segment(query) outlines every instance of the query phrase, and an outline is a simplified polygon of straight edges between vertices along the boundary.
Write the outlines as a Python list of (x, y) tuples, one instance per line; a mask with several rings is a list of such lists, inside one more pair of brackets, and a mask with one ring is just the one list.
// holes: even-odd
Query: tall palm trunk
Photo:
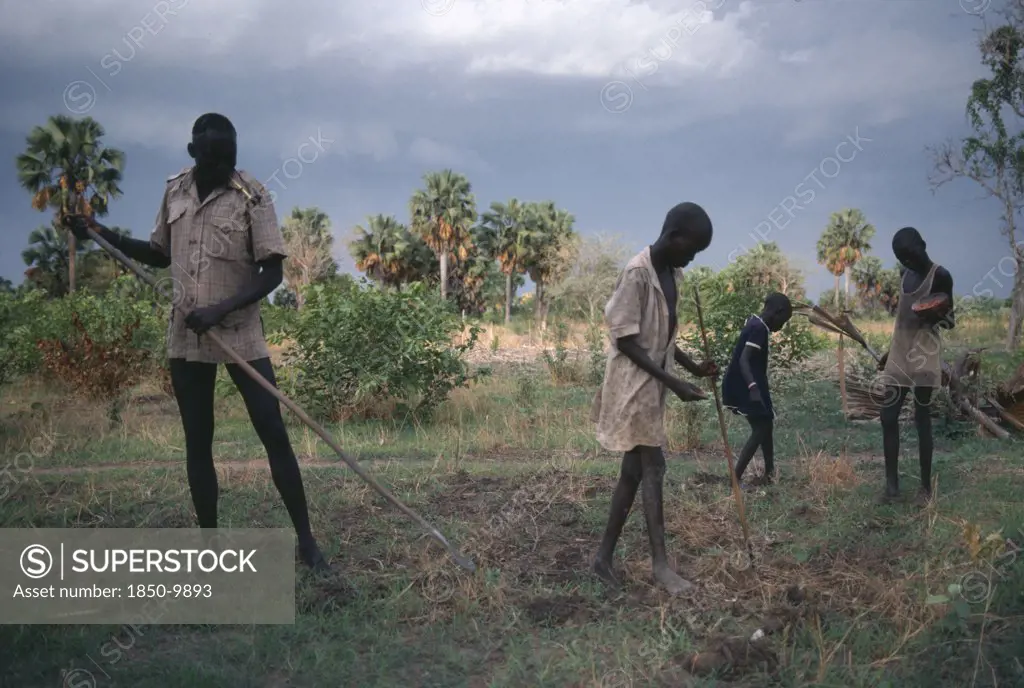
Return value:
[(76, 238), (69, 230), (68, 235), (68, 275), (69, 293), (75, 292), (76, 288)]
[(511, 321), (511, 313), (513, 297), (513, 291), (514, 277), (511, 269), (506, 276), (506, 284), (504, 322), (508, 325)]
[(844, 308), (849, 308), (850, 298), (850, 290), (851, 268), (849, 264), (844, 267), (844, 291), (845, 295)]
[[(845, 369), (844, 338), (841, 333), (838, 339), (837, 356), (841, 404), (844, 418), (848, 418), (849, 414), (848, 404), (846, 390)], [(835, 303), (837, 314), (841, 311), (840, 302), (839, 275), (837, 273), (834, 277), (835, 281)]]
[(536, 297), (534, 307), (534, 319), (539, 324), (542, 318), (542, 307), (544, 299), (544, 286), (542, 278), (541, 279), (536, 280)]
[(442, 299), (447, 299), (448, 293), (448, 250), (442, 250), (439, 256), (440, 270), (441, 292)]

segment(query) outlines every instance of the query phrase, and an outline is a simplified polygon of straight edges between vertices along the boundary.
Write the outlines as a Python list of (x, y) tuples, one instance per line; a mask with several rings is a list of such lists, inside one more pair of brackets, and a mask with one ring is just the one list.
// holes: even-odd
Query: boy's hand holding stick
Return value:
[[(737, 506), (751, 567), (754, 567), (753, 549), (750, 540), (749, 528), (745, 514), (744, 502), (734, 467), (734, 461), (728, 439), (727, 430), (723, 408), (718, 389), (717, 376), (710, 378), (710, 384), (714, 397), (734, 496)], [(703, 317), (702, 303), (698, 288), (694, 286), (694, 293), (698, 322), (702, 338), (706, 360), (712, 360), (711, 352)]]

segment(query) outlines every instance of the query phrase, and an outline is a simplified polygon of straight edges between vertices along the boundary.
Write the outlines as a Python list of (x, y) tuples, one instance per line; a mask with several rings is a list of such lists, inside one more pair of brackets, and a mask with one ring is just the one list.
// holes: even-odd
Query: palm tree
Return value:
[[(28, 268), (25, 274), (30, 281), (53, 297), (61, 297), (69, 293), (69, 239), (72, 235), (64, 230), (55, 218), (49, 226), (41, 226), (31, 231), (28, 238), (29, 246), (22, 251), (22, 260)], [(80, 269), (80, 276), (94, 292), (103, 292), (115, 278), (127, 271), (102, 249), (89, 249), (84, 245), (76, 245), (75, 257)], [(111, 231), (122, 236), (130, 236), (130, 231), (112, 225)]]
[(282, 232), (288, 256), (284, 264), (284, 276), (290, 291), (295, 294), (297, 309), (301, 309), (304, 303), (303, 288), (321, 280), (338, 271), (338, 266), (333, 257), (333, 236), (329, 217), (317, 207), (303, 209), (295, 207), (283, 223)]
[(530, 228), (525, 217), (529, 206), (512, 197), (507, 203), (492, 202), (489, 210), (481, 216), (481, 226), (486, 232), (492, 254), (499, 262), (501, 271), (505, 276), (505, 322), (510, 323), (512, 306), (515, 295), (514, 283), (516, 274), (525, 273), (528, 254), (528, 240)]
[[(99, 248), (92, 248), (77, 254), (78, 274), (80, 278), (80, 287), (84, 286), (94, 293), (105, 293), (113, 282), (120, 276), (128, 274), (131, 272), (104, 250)], [(130, 237), (130, 230), (115, 226), (109, 226), (110, 231), (122, 237)]]
[[(62, 115), (50, 117), (45, 125), (33, 128), (26, 139), (27, 147), (25, 152), (17, 156), (16, 162), (20, 185), (33, 194), (32, 206), (41, 212), (48, 208), (54, 209), (58, 217), (67, 212), (106, 216), (110, 199), (121, 195), (120, 185), (125, 160), (123, 151), (104, 147), (101, 140), (106, 133), (101, 125), (90, 117), (78, 120)], [(74, 292), (76, 285), (75, 265), (78, 252), (74, 237), (68, 233), (67, 247), (68, 290)]]
[(525, 268), (536, 286), (535, 317), (543, 330), (546, 326), (548, 299), (545, 290), (565, 276), (571, 266), (572, 258), (578, 249), (578, 237), (573, 228), (575, 217), (568, 212), (557, 208), (552, 201), (528, 204), (525, 215), (527, 228)]
[(410, 202), (410, 212), (413, 230), (420, 234), (437, 256), (439, 263), (441, 296), (447, 299), (449, 266), (451, 260), (464, 260), (468, 258), (470, 247), (470, 231), (477, 217), (475, 200), (470, 183), (466, 177), (449, 169), (439, 172), (429, 173), (423, 176), (425, 187), (414, 192)]
[(875, 228), (868, 223), (863, 213), (856, 209), (844, 209), (832, 214), (828, 225), (817, 244), (818, 262), (826, 267), (835, 277), (835, 304), (839, 306), (839, 275), (845, 275), (845, 298), (849, 303), (851, 270), (871, 247), (870, 243), (875, 233)]
[(895, 313), (898, 302), (900, 286), (900, 275), (897, 268), (884, 268), (881, 260), (875, 256), (866, 256), (854, 267), (853, 277), (859, 299), (865, 308), (871, 310), (878, 308), (882, 308), (891, 315)]
[[(55, 218), (50, 226), (41, 226), (31, 231), (28, 238), (29, 245), (21, 253), (23, 261), (28, 268), (25, 273), (26, 279), (45, 291), (53, 298), (64, 296), (69, 292), (69, 247), (68, 238), (71, 233), (63, 231)], [(85, 252), (84, 246), (76, 246), (75, 251), (76, 257), (81, 257)]]
[(427, 281), (437, 269), (437, 261), (433, 253), (420, 236), (415, 234), (393, 217), (380, 214), (368, 218), (366, 227), (358, 226), (354, 229), (355, 237), (349, 244), (350, 253), (356, 261), (356, 267), (382, 286), (396, 289), (401, 285), (416, 281)]
[(486, 290), (488, 279), (493, 277), (497, 271), (497, 262), (493, 256), (493, 249), (489, 242), (488, 232), (480, 226), (473, 230), (473, 241), (466, 258), (455, 263), (449, 275), (449, 292), (455, 295), (458, 307), (464, 313), (471, 312), (481, 315), (487, 308)]

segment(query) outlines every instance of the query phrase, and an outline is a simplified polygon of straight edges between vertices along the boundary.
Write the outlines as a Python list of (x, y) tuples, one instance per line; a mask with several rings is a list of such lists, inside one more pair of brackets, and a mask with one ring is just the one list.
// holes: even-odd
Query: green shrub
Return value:
[(167, 307), (156, 303), (148, 289), (141, 287), (133, 277), (123, 276), (116, 279), (105, 293), (96, 295), (84, 291), (49, 301), (26, 295), (25, 299), (32, 303), (32, 312), (17, 329), (17, 356), (21, 367), (39, 371), (71, 392), (91, 400), (110, 404), (111, 419), (117, 421), (120, 405), (127, 392), (138, 384), (144, 376), (162, 367), (166, 358), (165, 339)]
[(6, 384), (15, 378), (32, 370), (38, 364), (39, 356), (31, 335), (34, 321), (39, 317), (41, 309), (45, 307), (45, 293), (38, 290), (22, 292), (0, 292), (0, 385)]
[(294, 396), (318, 415), (335, 419), (357, 416), (366, 417), (377, 411), (404, 407), (418, 411), (429, 411), (445, 400), (452, 390), (468, 385), (477, 375), (471, 375), (463, 356), (475, 345), (480, 328), (471, 326), (469, 339), (462, 346), (452, 346), (452, 337), (465, 328), (452, 306), (422, 285), (413, 285), (402, 292), (384, 291), (367, 284), (362, 289), (352, 289), (331, 285), (315, 285), (309, 289), (305, 303), (287, 335), (294, 343), (285, 354), (286, 365), (292, 369), (287, 384)]
[[(57, 299), (48, 300), (43, 292), (34, 290), (0, 296), (0, 324), (4, 332), (0, 337), (0, 343), (4, 356), (4, 376), (26, 374), (43, 370), (43, 355), (38, 344), (43, 341), (63, 342), (69, 346), (76, 342), (84, 344), (83, 331), (94, 346), (117, 345), (149, 352), (147, 359), (157, 366), (166, 360), (165, 337), (169, 307), (156, 301), (152, 292), (131, 276), (122, 276), (113, 281), (106, 293), (98, 295), (83, 291)], [(126, 340), (125, 329), (132, 329)]]
[(261, 315), (263, 322), (264, 333), (269, 339), (274, 336), (286, 335), (297, 318), (299, 312), (293, 307), (277, 305), (264, 300), (261, 305)]

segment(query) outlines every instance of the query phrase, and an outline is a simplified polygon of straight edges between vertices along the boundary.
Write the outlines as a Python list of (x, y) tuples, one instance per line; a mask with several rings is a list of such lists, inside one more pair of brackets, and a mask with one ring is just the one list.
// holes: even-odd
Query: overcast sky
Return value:
[(274, 190), (280, 218), (296, 206), (319, 205), (333, 220), (342, 266), (353, 269), (346, 246), (352, 227), (379, 212), (408, 220), (407, 200), (425, 172), (450, 166), (470, 177), (480, 207), (509, 198), (554, 201), (574, 214), (581, 233), (617, 233), (636, 251), (656, 238), (667, 209), (684, 200), (705, 206), (716, 228), (712, 247), (696, 261), (717, 267), (763, 238), (777, 242), (807, 274), (812, 295), (831, 285), (831, 277), (815, 264), (815, 243), (833, 210), (860, 207), (878, 230), (874, 253), (893, 265), (889, 241), (896, 230), (909, 224), (920, 228), (936, 261), (950, 268), (961, 294), (986, 287), (1007, 295), (1011, 275), (997, 207), (966, 182), (931, 193), (926, 146), (967, 133), (963, 109), (971, 82), (981, 74), (975, 41), (987, 0), (643, 0), (291, 0), (2, 0), (3, 69), (0, 186), (1, 275), (19, 283), (25, 267), (19, 256), (30, 230), (49, 219), (29, 208), (30, 197), (17, 186), (14, 161), (30, 128), (56, 114), (92, 115), (107, 129), (106, 143), (127, 152), (123, 197), (114, 203), (107, 221), (147, 237), (168, 177), (191, 164), (185, 149), (193, 120), (205, 111), (220, 111), (235, 121), (240, 137), (239, 164)]

